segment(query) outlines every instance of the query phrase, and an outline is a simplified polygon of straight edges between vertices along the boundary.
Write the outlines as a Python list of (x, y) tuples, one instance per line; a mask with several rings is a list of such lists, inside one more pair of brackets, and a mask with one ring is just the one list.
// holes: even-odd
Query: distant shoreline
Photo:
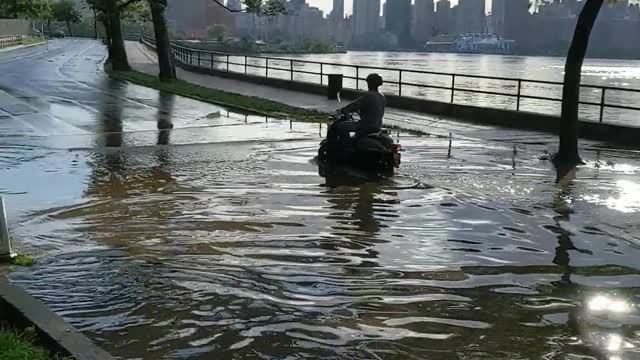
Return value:
[[(437, 54), (473, 55), (483, 55), (507, 57), (511, 56), (520, 57), (537, 57), (560, 58), (565, 58), (567, 55), (557, 54), (538, 54), (524, 53), (504, 54), (482, 53), (466, 53), (458, 52), (436, 51), (428, 51), (416, 49), (412, 49), (374, 50), (350, 49), (346, 52), (358, 52), (362, 53), (367, 52), (378, 52), (401, 53), (414, 53)], [(589, 59), (614, 60), (625, 60), (640, 61), (640, 57), (606, 57), (587, 55), (586, 58)]]

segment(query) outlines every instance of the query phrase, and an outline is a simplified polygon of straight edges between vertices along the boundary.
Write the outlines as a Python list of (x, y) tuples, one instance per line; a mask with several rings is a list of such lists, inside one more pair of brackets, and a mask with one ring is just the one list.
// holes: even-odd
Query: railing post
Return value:
[(356, 66), (356, 90), (359, 90), (359, 66)]
[(214, 54), (212, 51), (211, 56), (211, 69), (214, 69)]
[(320, 75), (321, 85), (323, 85), (324, 79), (323, 80), (324, 76), (324, 70), (323, 65), (325, 64), (321, 63), (320, 66)]
[(601, 100), (600, 105), (600, 109), (599, 122), (602, 123), (603, 121), (605, 104), (605, 100), (606, 88), (602, 88)]
[(244, 57), (244, 73), (247, 74), (248, 72), (248, 59), (246, 55)]
[(0, 196), (0, 259), (9, 259), (13, 256), (11, 248), (10, 239), (6, 214), (6, 211), (4, 203), (4, 199)]
[(294, 79), (294, 69), (293, 60), (290, 60), (290, 80), (293, 81)]
[(455, 87), (455, 82), (456, 76), (454, 73), (452, 76), (451, 94), (451, 103), (454, 103)]
[(190, 65), (193, 65), (193, 51), (191, 50), (189, 50), (189, 61)]
[(518, 80), (517, 95), (517, 103), (516, 110), (518, 111), (520, 110), (521, 92), (522, 80), (520, 79)]
[(402, 96), (402, 77), (403, 71), (401, 70), (399, 70), (399, 78), (398, 82), (399, 86), (399, 96)]
[(229, 71), (230, 67), (230, 57), (227, 53), (226, 64), (227, 72)]
[(201, 64), (201, 53), (198, 49), (197, 55), (198, 53), (198, 65), (200, 68)]
[(266, 58), (265, 61), (265, 75), (268, 79), (269, 75), (269, 58)]

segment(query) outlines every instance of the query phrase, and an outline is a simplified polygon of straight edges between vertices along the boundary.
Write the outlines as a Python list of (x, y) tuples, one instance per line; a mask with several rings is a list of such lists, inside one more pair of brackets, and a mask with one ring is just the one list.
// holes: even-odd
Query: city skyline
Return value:
[[(306, 0), (310, 5), (317, 7), (323, 11), (326, 15), (330, 13), (333, 5), (331, 0)], [(352, 6), (353, 0), (346, 0), (344, 6), (345, 4), (345, 14), (352, 14)], [(491, 0), (485, 0), (487, 9), (490, 10), (491, 6)], [(458, 0), (450, 0), (453, 7), (458, 4)], [(382, 8), (382, 4), (387, 0), (380, 0), (381, 4), (381, 10)], [(413, 4), (416, 0), (411, 0)], [(435, 3), (438, 0), (434, 0)]]

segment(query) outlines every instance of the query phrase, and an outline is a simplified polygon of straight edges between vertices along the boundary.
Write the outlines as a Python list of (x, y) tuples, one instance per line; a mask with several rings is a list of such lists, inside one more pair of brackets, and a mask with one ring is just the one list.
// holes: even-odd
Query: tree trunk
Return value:
[(111, 64), (113, 56), (112, 49), (112, 42), (111, 27), (109, 23), (108, 18), (104, 17), (102, 21), (105, 29), (105, 36), (104, 43), (107, 47), (108, 53), (107, 64)]
[(167, 5), (166, 0), (149, 0), (154, 28), (156, 46), (159, 68), (159, 77), (161, 81), (170, 81), (176, 79), (175, 67), (171, 51), (169, 34), (164, 13)]
[(71, 37), (73, 36), (71, 27), (71, 23), (67, 21), (66, 23), (70, 38)]
[(581, 78), (582, 67), (588, 46), (590, 36), (600, 10), (603, 4), (603, 0), (585, 0), (583, 8), (579, 16), (571, 45), (566, 58), (563, 93), (560, 127), (560, 143), (558, 153), (554, 156), (553, 160), (557, 170), (557, 182), (578, 165), (583, 164), (578, 152), (578, 122)]
[(91, 9), (93, 10), (94, 20), (94, 30), (95, 40), (98, 40), (99, 35), (98, 34), (98, 26), (97, 13), (95, 9)]
[(10, 15), (15, 19), (17, 19), (19, 14), (18, 4), (18, 0), (13, 0), (11, 13)]
[(131, 68), (128, 62), (124, 39), (121, 26), (120, 11), (115, 5), (108, 14), (111, 39), (110, 46), (110, 54), (112, 69), (115, 71), (130, 71)]

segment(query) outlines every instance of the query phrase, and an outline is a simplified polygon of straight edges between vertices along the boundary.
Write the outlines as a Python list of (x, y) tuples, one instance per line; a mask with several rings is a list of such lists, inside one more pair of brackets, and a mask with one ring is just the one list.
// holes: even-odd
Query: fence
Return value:
[(23, 44), (23, 37), (21, 36), (0, 36), (0, 49), (3, 48), (18, 46)]
[(28, 35), (32, 32), (33, 25), (32, 21), (19, 19), (0, 19), (0, 36), (15, 35)]
[[(287, 58), (225, 53), (198, 49), (172, 44), (172, 52), (177, 59), (186, 64), (220, 70), (285, 79), (318, 82), (322, 85), (327, 83), (325, 77), (337, 70), (342, 70), (344, 78), (351, 81), (346, 87), (357, 90), (364, 89), (364, 72), (377, 72), (385, 74), (385, 84), (390, 85), (394, 93), (399, 96), (427, 98), (451, 103), (463, 103), (464, 94), (479, 94), (489, 96), (483, 105), (491, 106), (496, 103), (504, 104), (509, 110), (523, 111), (523, 101), (534, 101), (539, 105), (528, 108), (535, 112), (545, 113), (552, 103), (558, 106), (562, 101), (562, 82), (448, 73), (344, 64), (321, 62)], [(606, 109), (621, 111), (631, 111), (635, 113), (629, 119), (636, 120), (640, 107), (635, 105), (640, 103), (640, 89), (633, 89), (607, 86), (589, 85), (581, 85), (581, 99), (580, 104), (593, 107), (591, 120), (604, 122)], [(424, 91), (415, 89), (438, 90), (437, 99), (434, 99)], [(437, 82), (415, 80), (425, 76), (439, 77)], [(144, 38), (145, 43), (152, 44), (152, 39)], [(311, 65), (316, 70), (310, 70)]]

